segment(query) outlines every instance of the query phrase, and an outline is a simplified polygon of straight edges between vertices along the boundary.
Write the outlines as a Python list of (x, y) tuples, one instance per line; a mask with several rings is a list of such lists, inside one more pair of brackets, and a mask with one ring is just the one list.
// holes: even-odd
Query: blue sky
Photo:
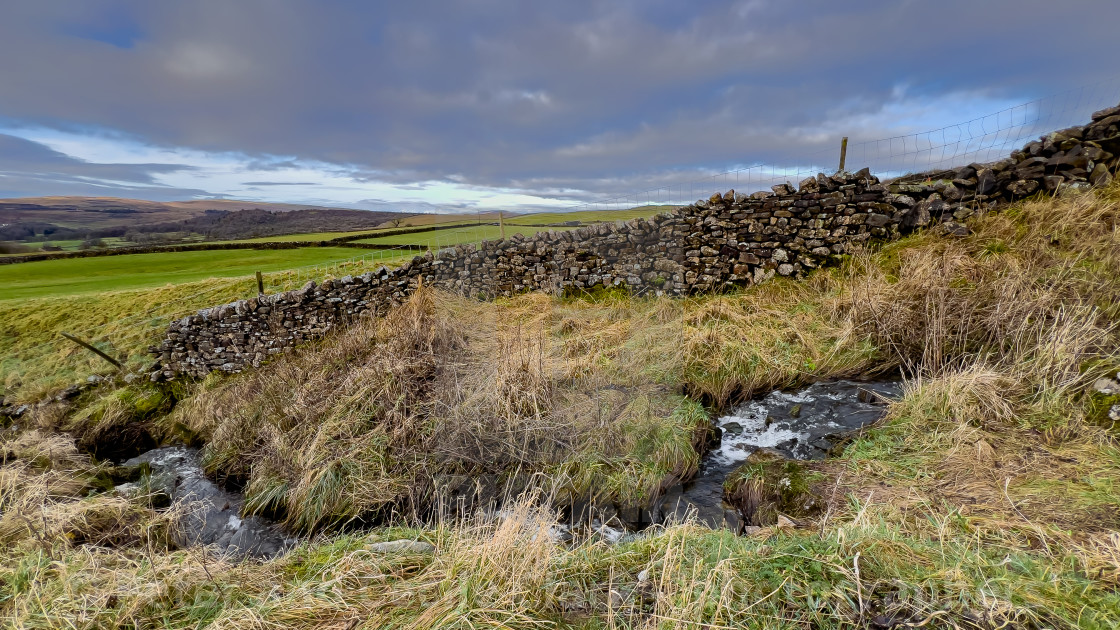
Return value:
[(832, 158), (841, 135), (856, 142), (932, 129), (1103, 80), (1107, 82), (1089, 98), (1080, 92), (1056, 101), (1047, 124), (1074, 123), (1090, 108), (1120, 101), (1113, 30), (1120, 21), (1120, 3), (1071, 0), (1060, 3), (1030, 0), (849, 2), (744, 0), (739, 2), (474, 0), (458, 2), (367, 2), (272, 0), (115, 1), (0, 0), (0, 196), (89, 195), (169, 200), (220, 197), (410, 211), (498, 209), (564, 209), (603, 197), (696, 179), (749, 164), (808, 167)]

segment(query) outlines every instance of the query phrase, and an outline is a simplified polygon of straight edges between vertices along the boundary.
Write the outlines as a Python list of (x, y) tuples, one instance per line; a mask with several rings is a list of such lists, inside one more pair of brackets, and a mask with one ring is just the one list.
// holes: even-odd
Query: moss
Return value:
[(152, 432), (153, 426), (152, 419), (170, 412), (175, 400), (170, 390), (150, 385), (130, 385), (98, 395), (95, 391), (93, 399), (64, 422), (64, 428), (74, 433), (80, 447), (99, 458), (122, 459), (133, 456), (156, 445), (157, 440)]
[(813, 493), (810, 482), (814, 473), (807, 469), (802, 462), (786, 459), (776, 452), (762, 449), (752, 454), (745, 464), (729, 475), (724, 485), (724, 498), (739, 511), (745, 522), (751, 525), (764, 526), (776, 524), (779, 514), (791, 516), (807, 516), (816, 511), (820, 504)]
[(627, 299), (631, 296), (631, 292), (626, 286), (620, 285), (606, 286), (599, 284), (588, 288), (581, 288), (570, 285), (563, 290), (563, 298), (568, 301), (579, 300), (594, 303), (601, 303)]
[(1120, 406), (1120, 394), (1112, 395), (1107, 395), (1097, 392), (1093, 392), (1088, 397), (1087, 420), (1092, 423), (1109, 428), (1116, 428), (1118, 424), (1116, 420), (1110, 417), (1110, 411), (1115, 406)]
[(1000, 239), (992, 239), (983, 245), (980, 251), (980, 257), (991, 256), (1007, 253), (1010, 251), (1010, 248), (1004, 240)]

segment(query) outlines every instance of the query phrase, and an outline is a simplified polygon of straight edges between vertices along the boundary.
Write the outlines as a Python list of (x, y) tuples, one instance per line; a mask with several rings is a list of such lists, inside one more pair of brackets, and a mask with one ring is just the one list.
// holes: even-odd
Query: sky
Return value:
[[(564, 210), (656, 187), (672, 201), (729, 183), (728, 177), (685, 184), (756, 163), (800, 173), (835, 161), (841, 135), (852, 137), (852, 168), (870, 164), (884, 150), (906, 157), (905, 142), (860, 144), (939, 128), (1004, 110), (971, 126), (1011, 124), (1005, 136), (991, 136), (1001, 150), (1037, 129), (1014, 126), (1015, 112), (1030, 119), (1031, 108), (1007, 109), (1037, 99), (1043, 125), (1069, 126), (1093, 110), (1120, 101), (1120, 75), (1114, 41), (1120, 2), (1081, 0), (893, 0), (771, 0), (449, 1), (233, 0), (0, 0), (0, 197), (85, 195), (167, 200), (229, 198), (401, 211)], [(915, 153), (915, 167), (934, 163)]]

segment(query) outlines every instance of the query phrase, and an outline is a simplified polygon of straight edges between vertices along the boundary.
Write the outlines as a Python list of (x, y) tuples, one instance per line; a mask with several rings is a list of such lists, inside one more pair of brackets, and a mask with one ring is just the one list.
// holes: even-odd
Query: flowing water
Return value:
[[(207, 478), (201, 466), (198, 449), (178, 446), (153, 449), (123, 463), (131, 467), (147, 464), (150, 468), (150, 490), (166, 495), (174, 505), (183, 511), (183, 517), (178, 521), (174, 536), (176, 544), (183, 546), (203, 545), (235, 556), (274, 557), (298, 541), (283, 531), (276, 523), (257, 516), (241, 517), (243, 500), (240, 495), (223, 490)], [(116, 489), (123, 494), (140, 491), (138, 484), (123, 484)]]
[[(773, 449), (792, 459), (823, 459), (840, 440), (882, 417), (886, 401), (897, 397), (902, 389), (899, 382), (857, 382), (842, 380), (817, 383), (796, 392), (776, 391), (760, 399), (747, 402), (716, 421), (721, 437), (719, 444), (704, 456), (695, 479), (671, 488), (647, 510), (640, 510), (636, 518), (624, 519), (629, 529), (639, 529), (652, 523), (668, 523), (693, 517), (713, 528), (727, 527), (737, 532), (741, 525), (738, 514), (723, 501), (723, 482), (759, 448)], [(154, 449), (123, 463), (127, 466), (149, 465), (151, 490), (164, 494), (185, 512), (176, 532), (176, 542), (183, 546), (204, 545), (235, 556), (274, 557), (298, 541), (277, 524), (259, 516), (240, 517), (244, 501), (240, 495), (222, 489), (207, 478), (201, 466), (198, 449), (176, 446)], [(554, 536), (561, 541), (580, 531), (614, 542), (633, 535), (620, 528), (616, 519), (586, 512), (574, 517), (567, 525), (558, 524)], [(117, 491), (124, 493), (140, 491), (136, 484), (122, 484)]]
[(886, 401), (898, 397), (902, 389), (899, 382), (858, 382), (841, 380), (817, 383), (796, 392), (776, 391), (760, 399), (747, 402), (716, 421), (721, 434), (721, 442), (705, 456), (695, 479), (669, 489), (652, 511), (651, 517), (659, 522), (682, 520), (692, 512), (702, 522), (714, 528), (727, 527), (737, 531), (739, 525), (737, 512), (723, 502), (723, 484), (729, 474), (745, 462), (749, 455), (760, 448), (773, 449), (792, 459), (824, 459), (836, 444), (845, 437), (882, 417)]

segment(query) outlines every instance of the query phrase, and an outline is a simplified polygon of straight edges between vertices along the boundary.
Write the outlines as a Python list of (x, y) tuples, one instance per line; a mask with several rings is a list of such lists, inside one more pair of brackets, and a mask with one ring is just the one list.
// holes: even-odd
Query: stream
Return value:
[[(243, 501), (241, 495), (224, 490), (207, 478), (201, 465), (198, 449), (180, 446), (172, 446), (154, 449), (124, 462), (123, 466), (132, 467), (146, 464), (151, 468), (149, 491), (167, 496), (172, 504), (184, 510), (173, 535), (175, 543), (182, 547), (202, 545), (233, 556), (266, 558), (276, 556), (299, 540), (288, 534), (276, 523), (258, 516), (241, 516)], [(117, 493), (126, 494), (142, 491), (137, 482), (116, 486)]]
[(818, 382), (804, 389), (792, 392), (775, 391), (764, 397), (744, 403), (716, 421), (721, 434), (720, 444), (703, 458), (696, 476), (688, 482), (670, 488), (650, 512), (651, 518), (663, 523), (683, 520), (692, 512), (701, 523), (714, 528), (726, 528), (739, 531), (739, 515), (723, 501), (723, 483), (731, 473), (746, 461), (750, 454), (761, 448), (772, 449), (791, 459), (824, 459), (832, 448), (846, 436), (881, 418), (885, 410), (885, 402), (901, 395), (901, 383), (896, 381), (864, 382), (839, 380)]
[[(721, 437), (719, 444), (705, 455), (693, 480), (670, 488), (646, 510), (637, 510), (636, 518), (624, 519), (597, 511), (586, 511), (566, 524), (557, 524), (556, 540), (570, 540), (577, 529), (593, 533), (612, 543), (634, 536), (632, 532), (654, 523), (668, 524), (692, 517), (710, 527), (739, 531), (742, 525), (737, 512), (723, 501), (723, 483), (758, 448), (772, 449), (792, 459), (823, 459), (846, 436), (883, 417), (886, 401), (900, 396), (902, 384), (894, 381), (860, 382), (841, 380), (817, 383), (796, 392), (775, 391), (762, 398), (744, 403), (716, 421)], [(244, 500), (239, 494), (222, 489), (204, 475), (198, 449), (181, 446), (156, 448), (124, 462), (127, 467), (150, 466), (150, 491), (164, 495), (185, 512), (175, 532), (175, 542), (182, 547), (202, 545), (233, 556), (266, 558), (278, 555), (299, 541), (276, 523), (258, 516), (240, 516)], [(136, 482), (118, 485), (116, 491), (126, 495), (143, 490)], [(578, 527), (580, 519), (588, 525)]]

